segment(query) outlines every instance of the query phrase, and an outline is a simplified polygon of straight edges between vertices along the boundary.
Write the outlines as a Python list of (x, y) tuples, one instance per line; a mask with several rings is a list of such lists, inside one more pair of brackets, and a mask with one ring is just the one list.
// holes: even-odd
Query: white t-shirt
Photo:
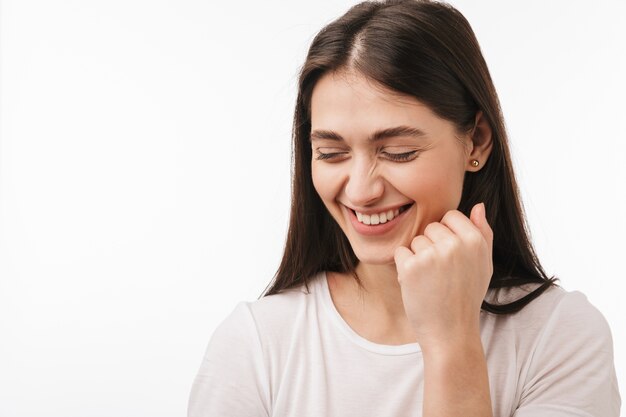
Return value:
[[(241, 302), (213, 333), (190, 395), (188, 417), (404, 417), (421, 416), (423, 399), (423, 361), (419, 344), (385, 345), (374, 343), (362, 337), (349, 326), (335, 308), (329, 291), (325, 272), (311, 278), (308, 294), (303, 286), (251, 302)], [(618, 417), (621, 403), (614, 366), (612, 337), (607, 322), (581, 292), (569, 292), (553, 286), (518, 313), (511, 315), (496, 315), (481, 311), (481, 338), (486, 356), (494, 417)], [(500, 293), (499, 302), (522, 295), (520, 287)]]

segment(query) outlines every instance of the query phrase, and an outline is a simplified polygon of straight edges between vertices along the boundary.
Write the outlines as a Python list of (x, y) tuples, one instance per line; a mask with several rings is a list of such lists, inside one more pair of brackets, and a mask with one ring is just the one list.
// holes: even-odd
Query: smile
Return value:
[(358, 221), (366, 225), (374, 225), (383, 224), (394, 219), (396, 217), (401, 213), (410, 207), (411, 204), (409, 204), (393, 210), (389, 210), (374, 214), (368, 214), (362, 213), (358, 211), (354, 211), (356, 215)]
[(353, 227), (358, 233), (370, 236), (384, 234), (392, 229), (406, 217), (406, 212), (413, 207), (414, 203), (411, 203), (398, 208), (380, 212), (367, 214), (356, 211), (344, 206)]

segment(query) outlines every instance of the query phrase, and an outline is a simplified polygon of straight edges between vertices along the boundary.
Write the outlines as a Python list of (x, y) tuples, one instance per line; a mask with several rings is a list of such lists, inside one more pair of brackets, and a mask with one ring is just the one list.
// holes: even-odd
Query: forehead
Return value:
[(392, 91), (371, 80), (355, 72), (340, 71), (327, 73), (319, 79), (313, 90), (311, 101), (311, 119), (312, 129), (330, 129), (340, 131), (366, 134), (372, 131), (399, 125), (412, 126), (425, 131), (441, 128), (441, 123), (448, 123), (432, 112), (428, 106), (413, 97)]

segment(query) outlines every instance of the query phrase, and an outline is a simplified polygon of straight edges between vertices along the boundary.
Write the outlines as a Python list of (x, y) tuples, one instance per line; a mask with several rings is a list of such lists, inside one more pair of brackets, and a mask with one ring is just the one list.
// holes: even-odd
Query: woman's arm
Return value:
[(399, 247), (395, 253), (395, 258), (405, 311), (411, 322), (422, 350), (425, 370), (423, 417), (492, 417), (492, 410), (486, 362), (480, 337), (480, 308), (486, 293), (493, 270), (492, 257), (493, 233), (486, 220), (484, 204), (474, 206), (469, 218), (456, 210), (448, 211), (440, 222), (431, 223), (425, 229), (423, 235), (416, 236), (411, 243), (411, 248)]
[(454, 341), (444, 345), (422, 348), (424, 363), (424, 394), (423, 417), (461, 417), (492, 417), (492, 409), (486, 361), (481, 340), (478, 333), (464, 340)]

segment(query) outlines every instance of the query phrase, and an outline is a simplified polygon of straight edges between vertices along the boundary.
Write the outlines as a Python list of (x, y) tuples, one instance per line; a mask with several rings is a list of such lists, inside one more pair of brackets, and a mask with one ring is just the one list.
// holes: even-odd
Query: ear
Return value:
[[(482, 111), (478, 111), (476, 115), (475, 125), (470, 135), (471, 143), (469, 148), (470, 150), (467, 157), (466, 170), (475, 172), (480, 170), (485, 164), (492, 150), (492, 130)], [(475, 160), (479, 162), (478, 166), (473, 166), (471, 162)]]

